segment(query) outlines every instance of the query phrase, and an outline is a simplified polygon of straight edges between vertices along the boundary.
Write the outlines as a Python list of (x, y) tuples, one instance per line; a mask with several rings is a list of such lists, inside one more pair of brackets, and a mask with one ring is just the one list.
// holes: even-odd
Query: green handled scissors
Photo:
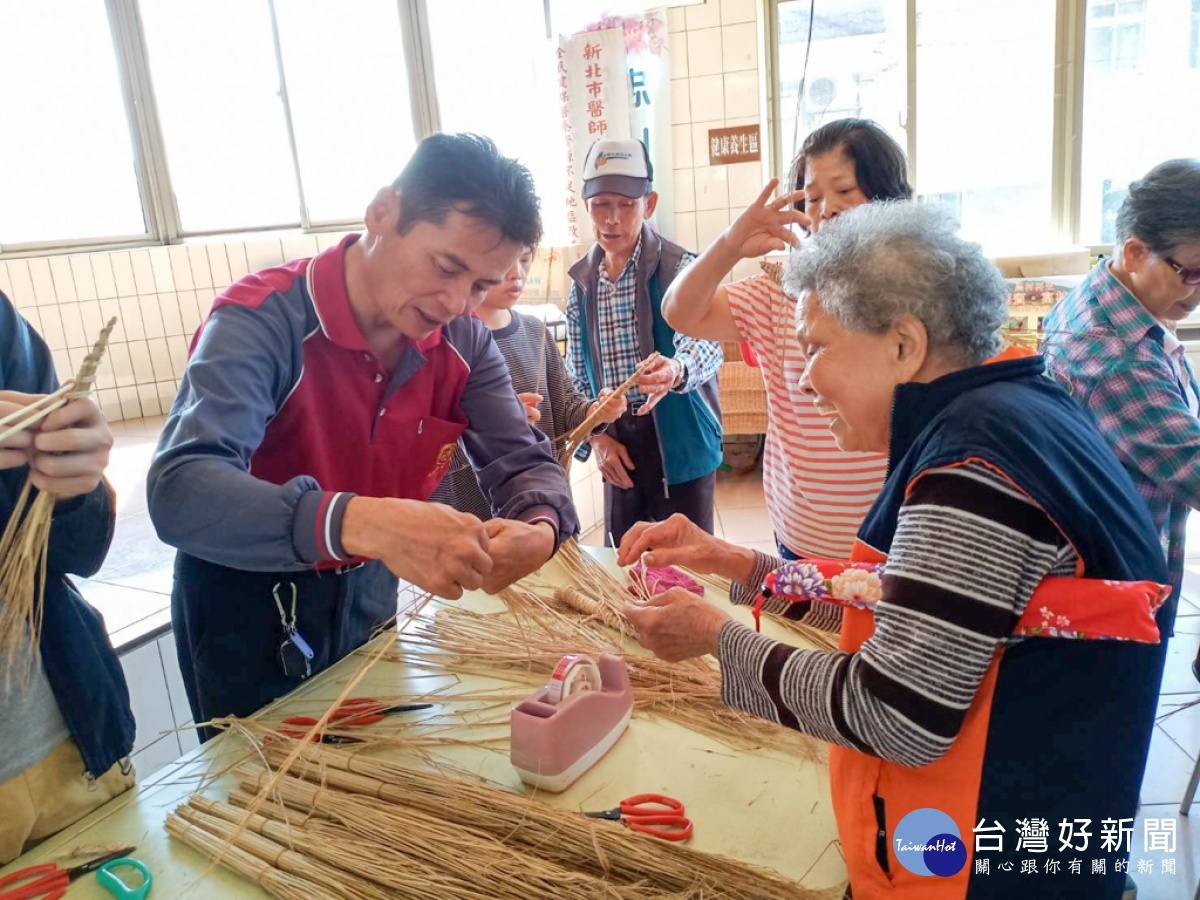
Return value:
[[(96, 872), (97, 882), (115, 897), (131, 900), (144, 900), (150, 892), (154, 880), (150, 871), (140, 860), (128, 857), (121, 857), (105, 863)], [(140, 873), (141, 882), (132, 886), (113, 870), (122, 868), (131, 868)]]

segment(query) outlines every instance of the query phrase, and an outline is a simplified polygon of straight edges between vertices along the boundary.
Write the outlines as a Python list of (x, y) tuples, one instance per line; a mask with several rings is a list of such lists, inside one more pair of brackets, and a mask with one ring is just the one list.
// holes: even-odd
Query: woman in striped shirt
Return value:
[[(855, 900), (880, 897), (931, 900), (995, 897), (1118, 898), (1123, 891), (1128, 844), (1100, 840), (1105, 821), (1132, 830), (1157, 699), (1168, 572), (1152, 520), (1131, 479), (1088, 415), (1045, 373), (1042, 357), (999, 352), (998, 330), (1007, 318), (1007, 288), (999, 273), (938, 208), (904, 203), (863, 204), (793, 254), (784, 284), (799, 300), (797, 337), (809, 360), (799, 390), (817, 407), (842, 450), (888, 452), (888, 478), (857, 535), (850, 562), (794, 563), (781, 575), (801, 610), (837, 604), (842, 610), (840, 651), (806, 650), (768, 639), (702, 599), (676, 588), (626, 612), (644, 646), (671, 661), (711, 653), (720, 659), (724, 702), (831, 742), (829, 783)], [(622, 541), (618, 563), (683, 564), (741, 581), (751, 592), (780, 561), (715, 539), (675, 517), (661, 524), (639, 523)], [(1055, 856), (1059, 871), (1020, 845), (1031, 821), (1056, 830), (1079, 828)], [(940, 837), (946, 855), (935, 862), (909, 845)], [(904, 830), (924, 815), (945, 826), (921, 835)]]
[(794, 301), (765, 273), (724, 285), (720, 283), (735, 263), (797, 242), (786, 226), (797, 223), (813, 234), (843, 211), (873, 200), (911, 198), (903, 150), (880, 126), (868, 120), (842, 119), (823, 126), (808, 136), (790, 170), (789, 185), (795, 192), (771, 202), (775, 182), (688, 268), (679, 274), (664, 297), (663, 314), (675, 330), (695, 338), (748, 342), (760, 360), (767, 392), (768, 423), (764, 454), (764, 489), (780, 552), (786, 558), (847, 555), (861, 520), (884, 482), (884, 457), (876, 453), (846, 453), (839, 449), (825, 421), (796, 389), (805, 363), (794, 332)]

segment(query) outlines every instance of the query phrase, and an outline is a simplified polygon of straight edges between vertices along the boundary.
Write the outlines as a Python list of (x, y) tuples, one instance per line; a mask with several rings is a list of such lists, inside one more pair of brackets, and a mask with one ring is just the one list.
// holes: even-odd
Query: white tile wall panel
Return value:
[(686, 30), (686, 12), (684, 7), (672, 7), (667, 9), (667, 23), (668, 33), (672, 34)]
[(66, 256), (49, 257), (49, 264), (55, 292), (55, 303), (76, 303), (78, 299), (74, 284), (74, 279), (69, 260)]
[(692, 114), (690, 86), (690, 79), (681, 79), (670, 80), (671, 94), (671, 118), (673, 123), (678, 124), (690, 123)]
[(176, 291), (193, 289), (195, 284), (191, 268), (190, 256), (187, 247), (180, 245), (174, 245), (167, 248), (175, 289)]
[(62, 348), (62, 350), (52, 350), (51, 353), (55, 371), (59, 381), (64, 381), (71, 377), (74, 369), (70, 359), (70, 352)]
[(54, 350), (66, 349), (66, 341), (60, 313), (58, 307), (53, 305), (39, 306), (39, 312), (41, 321), (39, 330), (49, 349)]
[(116, 421), (123, 418), (122, 410), (120, 404), (116, 388), (98, 388), (96, 392), (96, 398), (106, 418), (111, 421)]
[(153, 268), (150, 261), (150, 255), (148, 250), (134, 250), (129, 253), (137, 295), (151, 295), (157, 292)]
[(79, 311), (88, 346), (94, 342), (107, 321), (102, 314), (100, 301), (94, 300), (84, 301), (78, 304)]
[(225, 244), (220, 243), (207, 244), (205, 249), (208, 258), (212, 284), (215, 288), (222, 289), (232, 282), (229, 260)]
[(139, 384), (137, 387), (138, 396), (142, 417), (161, 415), (162, 410), (159, 401), (157, 388), (153, 382), (148, 384)]
[(693, 146), (693, 159), (697, 169), (708, 167), (710, 157), (709, 152), (709, 140), (708, 133), (710, 129), (717, 129), (725, 127), (727, 122), (723, 119), (694, 122), (691, 127)]
[(146, 338), (159, 338), (165, 336), (165, 331), (159, 298), (156, 294), (142, 295), (137, 298), (140, 311), (143, 333)]
[(88, 257), (93, 273), (98, 299), (105, 299), (116, 298), (118, 294), (113, 265), (112, 255), (107, 253), (95, 253)]
[(707, 28), (697, 31), (687, 31), (688, 63), (688, 76), (693, 77), (704, 75), (717, 75), (723, 73), (722, 52), (722, 30), (718, 28)]
[(112, 255), (112, 260), (118, 293), (120, 297), (136, 295), (138, 291), (133, 269), (131, 255), (123, 251)]
[(695, 76), (688, 79), (691, 109), (696, 110), (697, 117), (706, 119), (725, 118), (725, 102), (724, 77), (720, 74)]
[(201, 321), (201, 317), (198, 308), (196, 291), (181, 291), (178, 295), (179, 306), (182, 324), (182, 334), (190, 341)]
[(748, 162), (734, 164), (724, 167), (727, 171), (729, 191), (729, 203), (734, 216), (739, 215), (742, 210), (755, 200), (765, 185), (766, 180), (760, 162)]
[(147, 340), (135, 340), (128, 343), (128, 349), (132, 364), (135, 381), (135, 385), (140, 384), (150, 383), (156, 380)]
[(73, 255), (68, 258), (71, 269), (76, 294), (79, 301), (93, 301), (98, 298), (98, 294), (91, 262), (87, 255)]
[(697, 246), (697, 230), (696, 213), (677, 213), (675, 217), (675, 232), (673, 240), (688, 250), (696, 252), (704, 248)]
[(166, 338), (151, 338), (146, 341), (153, 370), (153, 377), (151, 381), (155, 382), (172, 380), (175, 376), (168, 344)]
[(38, 306), (48, 306), (58, 302), (49, 263), (46, 258), (33, 258), (28, 260), (28, 266), (32, 281), (33, 292)]
[(754, 22), (726, 26), (721, 29), (721, 36), (723, 63), (723, 70), (727, 72), (757, 69), (758, 45), (757, 27)]
[(724, 81), (725, 113), (726, 117), (738, 117), (757, 116), (759, 112), (759, 74), (755, 69), (738, 72), (726, 72), (723, 77)]
[(154, 387), (157, 394), (162, 415), (165, 415), (169, 413), (174, 402), (175, 397), (178, 391), (179, 383), (176, 379), (171, 381), (156, 383)]
[(7, 264), (0, 260), (0, 292), (4, 293), (7, 297), (15, 303), (14, 292), (9, 277)]
[(194, 286), (198, 289), (214, 287), (207, 250), (203, 244), (194, 244), (187, 246)]
[(695, 170), (695, 207), (697, 212), (717, 210), (727, 211), (730, 205), (728, 185), (728, 166), (702, 166)]
[(250, 271), (244, 243), (239, 242), (226, 242), (225, 247), (230, 274), (229, 282), (231, 283), (240, 279)]
[(157, 743), (163, 736), (163, 732), (172, 730), (175, 726), (170, 704), (168, 689), (157, 642), (151, 642), (121, 656), (120, 663), (130, 689), (132, 710), (138, 727), (134, 745), (135, 754)]
[(176, 288), (170, 256), (168, 248), (164, 246), (150, 248), (149, 252), (156, 290), (157, 293), (163, 293), (174, 292)]
[(106, 359), (112, 374), (113, 384), (116, 388), (134, 386), (137, 380), (133, 367), (128, 341), (110, 343)]
[(695, 249), (699, 250), (708, 247), (730, 223), (730, 213), (728, 209), (698, 211), (696, 215), (697, 243)]
[(284, 238), (281, 242), (281, 249), (283, 261), (288, 261), (315, 256), (319, 251), (317, 240), (314, 235), (296, 235), (298, 236)]
[(23, 310), (37, 305), (36, 297), (27, 260), (21, 259), (7, 260), (8, 276), (12, 291), (9, 296), (19, 309)]
[(686, 26), (689, 31), (700, 29), (709, 29), (721, 24), (721, 11), (720, 0), (705, 0), (704, 3), (686, 7)]
[(162, 318), (165, 336), (178, 336), (183, 334), (183, 326), (178, 295), (174, 293), (158, 294), (158, 305)]
[(80, 348), (90, 346), (98, 335), (93, 335), (89, 338), (85, 332), (77, 301), (67, 303), (60, 303), (57, 308), (61, 318), (66, 348)]
[(38, 307), (35, 306), (22, 309), (21, 313), (29, 323), (32, 328), (41, 334), (41, 321)]
[(167, 339), (173, 377), (176, 382), (182, 379), (187, 362), (190, 337), (174, 336)]
[(689, 74), (687, 32), (680, 32), (668, 38), (669, 60), (669, 74), (671, 79), (686, 78)]
[(678, 168), (691, 168), (694, 163), (692, 127), (688, 124), (672, 125), (673, 157), (673, 167)]
[(247, 242), (245, 246), (246, 259), (249, 272), (254, 272), (281, 264), (284, 260), (282, 248), (279, 239), (264, 239)]
[(693, 169), (676, 169), (674, 173), (674, 207), (676, 213), (695, 211), (696, 205), (695, 178)]
[(760, 4), (760, 0), (720, 0), (721, 14), (721, 24), (726, 25), (743, 22), (755, 23), (757, 19), (757, 8)]
[(126, 419), (142, 418), (141, 406), (138, 399), (137, 389), (134, 385), (127, 387), (118, 387), (118, 392), (122, 414), (121, 418)]

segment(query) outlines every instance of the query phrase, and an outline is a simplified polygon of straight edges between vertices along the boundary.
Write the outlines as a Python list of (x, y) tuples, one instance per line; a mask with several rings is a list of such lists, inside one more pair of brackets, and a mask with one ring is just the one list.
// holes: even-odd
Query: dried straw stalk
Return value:
[[(607, 879), (610, 883), (654, 888), (684, 896), (802, 900), (825, 896), (825, 892), (811, 891), (773, 872), (725, 857), (665, 842), (495, 787), (450, 779), (442, 775), (328, 747), (309, 745), (302, 747), (303, 760), (293, 772), (327, 788), (316, 793), (319, 797), (337, 790), (379, 799), (404, 811), (398, 816), (399, 828), (404, 829), (411, 813), (420, 811), (493, 836), (510, 852), (533, 854), (560, 865)], [(268, 756), (283, 755), (281, 750), (268, 746)]]
[[(320, 839), (340, 834), (344, 842), (358, 842), (375, 854), (355, 853), (341, 863), (404, 897), (475, 898), (483, 896), (505, 900), (558, 900), (563, 897), (661, 898), (669, 894), (652, 886), (636, 887), (609, 883), (603, 877), (551, 861), (525, 847), (510, 845), (474, 826), (475, 809), (448, 791), (442, 803), (429, 810), (374, 796), (372, 790), (403, 795), (403, 789), (347, 772), (315, 767), (306, 770), (312, 781), (289, 776), (278, 782), (279, 799), (296, 810), (315, 809), (333, 816), (337, 825), (315, 823), (308, 826)], [(265, 771), (248, 765), (237, 770), (238, 778), (251, 790), (268, 776)], [(398, 854), (405, 859), (404, 867), (395, 867), (392, 861)], [(452, 786), (462, 782), (442, 779)], [(359, 790), (344, 790), (347, 784)], [(520, 823), (513, 819), (510, 829)]]
[[(353, 692), (369, 671), (393, 647), (390, 641), (380, 640), (377, 647), (369, 653), (354, 675), (349, 679), (342, 691), (309, 729), (288, 756), (262, 787), (255, 799), (246, 810), (244, 818), (235, 831), (234, 838), (242, 833), (250, 819), (267, 800), (274, 788), (275, 783), (287, 773), (305, 745), (325, 733), (332, 715)], [(426, 593), (418, 598), (385, 625), (380, 627), (381, 632), (391, 624), (398, 622), (400, 630), (417, 616), (432, 599), (432, 594)], [(213, 858), (213, 864), (221, 863), (222, 855), (219, 850)], [(232, 838), (224, 846), (232, 848)]]
[(165, 823), (165, 829), (169, 835), (189, 845), (219, 864), (255, 883), (271, 896), (283, 900), (311, 900), (325, 895), (316, 884), (298, 876), (283, 872), (239, 848), (227, 845), (223, 839), (204, 829), (191, 824), (176, 815), (169, 815)]
[[(596, 409), (574, 428), (564, 434), (554, 438), (555, 443), (561, 440), (563, 448), (559, 456), (559, 462), (565, 469), (569, 469), (574, 454), (580, 445), (588, 439), (601, 420), (603, 404), (598, 404)], [(613, 396), (623, 396), (635, 386), (637, 380), (645, 369), (660, 358), (660, 353), (654, 352), (636, 366), (635, 373), (613, 391)]]
[[(25, 660), (27, 664), (19, 674), (21, 683), (25, 683), (38, 658), (43, 615), (43, 604), (48, 557), (48, 545), (56, 497), (52, 493), (38, 492), (35, 498), (32, 482), (27, 478), (0, 539), (0, 635), (0, 657), (4, 660), (5, 686), (9, 688), (17, 659)], [(104, 327), (92, 349), (85, 358), (74, 380), (47, 397), (4, 418), (0, 441), (33, 425), (73, 400), (86, 397), (92, 389), (97, 369), (106, 349), (109, 337), (117, 321), (114, 316)], [(23, 646), (29, 647), (29, 654), (20, 653)]]
[(554, 590), (550, 601), (559, 608), (570, 610), (588, 617), (597, 619), (624, 636), (630, 635), (632, 630), (624, 615), (624, 608), (632, 599), (625, 585), (606, 567), (581, 548), (574, 538), (563, 542), (555, 556), (572, 583)]
[[(254, 815), (245, 831), (236, 834), (236, 824), (242, 811), (216, 803), (211, 815), (194, 796), (190, 806), (179, 806), (174, 815), (196, 828), (200, 828), (220, 838), (232, 840), (235, 847), (281, 871), (307, 880), (321, 887), (323, 895), (354, 900), (365, 898), (372, 900), (387, 900), (391, 895), (368, 880), (351, 871), (341, 871), (321, 861), (319, 856), (298, 852), (299, 840), (304, 833), (276, 823), (276, 838), (264, 836), (261, 829), (268, 820)], [(232, 819), (215, 814), (228, 809), (232, 814)]]
[[(559, 619), (515, 622), (502, 615), (482, 615), (455, 606), (442, 609), (433, 620), (400, 637), (390, 659), (455, 673), (495, 677), (516, 676), (524, 682), (547, 676), (566, 652), (622, 653), (621, 644), (596, 624)], [(720, 671), (711, 656), (673, 664), (648, 655), (624, 653), (638, 711), (662, 716), (735, 749), (754, 750), (765, 747), (812, 760), (824, 759), (824, 744), (806, 735), (726, 706), (722, 700)], [(486, 655), (480, 655), (479, 647), (487, 647)]]

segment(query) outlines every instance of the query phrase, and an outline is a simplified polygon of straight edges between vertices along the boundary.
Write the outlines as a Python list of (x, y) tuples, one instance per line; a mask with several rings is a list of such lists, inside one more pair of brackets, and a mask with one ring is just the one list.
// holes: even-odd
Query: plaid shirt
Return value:
[(1044, 354), (1051, 370), (1093, 416), (1101, 432), (1110, 440), (1150, 510), (1166, 554), (1176, 598), (1182, 581), (1186, 519), (1189, 507), (1200, 507), (1200, 420), (1190, 410), (1186, 388), (1196, 389), (1196, 380), (1180, 346), (1171, 354), (1164, 346), (1164, 328), (1102, 263), (1044, 318)]
[[(641, 358), (636, 326), (636, 311), (637, 267), (643, 243), (640, 237), (633, 253), (615, 284), (609, 278), (604, 265), (600, 267), (597, 292), (599, 338), (605, 387), (616, 387), (633, 375)], [(674, 340), (675, 356), (685, 367), (684, 382), (674, 391), (684, 393), (694, 390), (715, 375), (723, 360), (719, 342), (698, 340), (676, 333)], [(582, 293), (573, 282), (567, 306), (568, 340), (568, 367), (577, 390), (590, 397), (591, 389), (580, 361), (584, 358), (585, 318)], [(626, 394), (630, 404), (641, 404), (648, 396), (635, 386)], [(685, 253), (676, 272), (681, 271), (695, 259), (694, 255)]]

